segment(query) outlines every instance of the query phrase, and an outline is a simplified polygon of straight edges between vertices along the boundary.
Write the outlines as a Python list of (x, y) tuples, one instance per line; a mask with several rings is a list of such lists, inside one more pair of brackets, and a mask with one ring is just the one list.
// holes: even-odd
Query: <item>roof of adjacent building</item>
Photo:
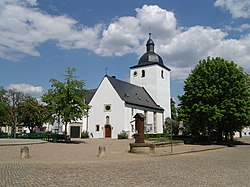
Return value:
[(89, 104), (95, 93), (97, 89), (89, 89), (91, 90), (87, 90), (88, 95), (86, 99), (85, 98), (85, 103), (88, 104)]
[(139, 60), (137, 65), (130, 67), (131, 69), (134, 68), (146, 66), (153, 65), (157, 64), (158, 65), (170, 71), (170, 69), (165, 66), (163, 61), (161, 57), (156, 53), (154, 51), (154, 42), (151, 38), (151, 33), (149, 33), (149, 38), (146, 44), (146, 53), (144, 55), (143, 54)]

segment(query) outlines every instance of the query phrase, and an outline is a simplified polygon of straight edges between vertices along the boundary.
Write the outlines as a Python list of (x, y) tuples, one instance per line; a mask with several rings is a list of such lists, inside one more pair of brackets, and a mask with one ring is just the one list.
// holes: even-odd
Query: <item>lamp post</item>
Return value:
[(171, 153), (173, 153), (173, 146), (172, 137), (173, 131), (172, 133), (173, 130), (172, 125), (172, 121), (171, 123)]

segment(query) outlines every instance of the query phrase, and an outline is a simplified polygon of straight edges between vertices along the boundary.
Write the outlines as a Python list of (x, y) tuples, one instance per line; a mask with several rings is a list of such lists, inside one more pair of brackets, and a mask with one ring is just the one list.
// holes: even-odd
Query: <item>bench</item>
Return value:
[(69, 141), (70, 139), (71, 138), (67, 135), (65, 140), (65, 135), (63, 134), (50, 134), (48, 137), (48, 141), (51, 141), (55, 143), (59, 141), (60, 140), (64, 140)]
[(130, 143), (130, 148), (129, 152), (134, 153), (138, 152), (136, 150), (136, 148), (146, 147), (149, 147), (150, 149), (150, 153), (155, 153), (155, 144), (149, 143)]

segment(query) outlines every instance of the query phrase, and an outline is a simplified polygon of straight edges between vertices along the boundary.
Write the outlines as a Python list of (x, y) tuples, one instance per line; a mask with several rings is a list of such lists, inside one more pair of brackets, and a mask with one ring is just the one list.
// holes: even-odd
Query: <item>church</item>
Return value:
[(154, 42), (151, 38), (151, 34), (149, 34), (149, 38), (146, 44), (146, 52), (141, 57), (136, 65), (130, 67), (130, 81), (127, 82), (120, 80), (113, 76), (105, 75), (102, 80), (97, 89), (89, 90), (89, 96), (86, 100), (86, 102), (90, 107), (87, 116), (83, 118), (82, 123), (71, 123), (68, 127), (68, 131), (72, 138), (79, 137), (80, 132), (87, 131), (94, 138), (111, 138), (116, 139), (121, 132), (126, 132), (129, 138), (131, 138), (135, 132), (135, 124), (134, 117), (136, 113), (142, 113), (145, 117), (145, 133), (155, 134), (158, 133), (163, 133), (163, 127), (165, 118), (171, 116), (170, 95), (170, 69), (164, 65), (162, 58), (154, 51)]

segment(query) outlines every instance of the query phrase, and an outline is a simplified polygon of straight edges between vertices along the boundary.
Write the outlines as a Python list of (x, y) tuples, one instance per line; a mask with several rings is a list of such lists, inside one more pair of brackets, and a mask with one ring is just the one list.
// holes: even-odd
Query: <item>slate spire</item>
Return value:
[(149, 33), (149, 38), (146, 44), (147, 52), (154, 52), (154, 45), (155, 45), (153, 40), (151, 38), (151, 33)]

